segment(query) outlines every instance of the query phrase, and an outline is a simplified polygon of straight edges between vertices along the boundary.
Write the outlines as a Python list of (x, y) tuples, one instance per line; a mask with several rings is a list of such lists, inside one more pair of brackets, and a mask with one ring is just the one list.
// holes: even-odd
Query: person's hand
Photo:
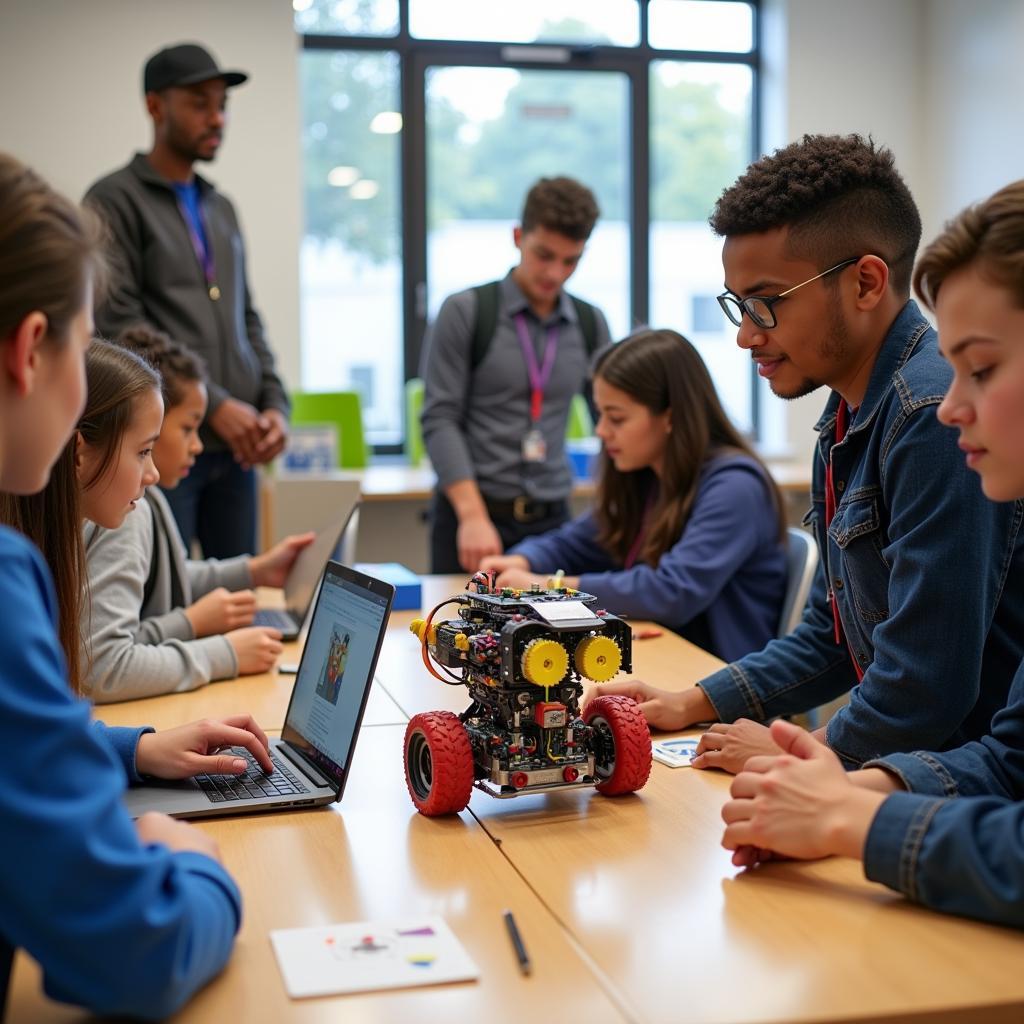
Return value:
[(262, 435), (256, 445), (254, 462), (260, 464), (266, 463), (270, 461), (283, 451), (288, 439), (288, 422), (286, 416), (279, 410), (275, 408), (265, 410), (260, 417), (260, 427)]
[(282, 588), (299, 553), (316, 539), (315, 531), (307, 533), (288, 536), (263, 554), (249, 559), (249, 569), (254, 585)]
[(591, 687), (585, 697), (585, 705), (598, 696), (609, 695), (622, 695), (630, 697), (638, 704), (650, 727), (668, 731), (680, 730), (698, 721), (705, 721), (714, 717), (714, 711), (701, 690), (696, 687), (678, 692), (665, 691), (638, 680), (629, 680), (622, 682), (601, 684)]
[(697, 752), (691, 763), (693, 767), (700, 769), (716, 768), (735, 774), (742, 770), (749, 758), (759, 755), (777, 756), (782, 753), (781, 748), (773, 741), (768, 727), (747, 719), (740, 719), (731, 724), (715, 723), (702, 736), (698, 744)]
[(184, 779), (201, 773), (235, 775), (243, 773), (249, 765), (244, 758), (221, 752), (223, 748), (241, 746), (250, 751), (264, 771), (271, 773), (273, 769), (267, 737), (250, 715), (241, 714), (220, 720), (204, 719), (171, 729), (141, 735), (136, 751), (136, 768), (140, 775), (164, 779)]
[(499, 554), (486, 557), (482, 559), (478, 567), (479, 571), (495, 571), (499, 574), (507, 570), (514, 569), (529, 571), (530, 567), (528, 560), (522, 555)]
[(238, 675), (256, 674), (269, 671), (275, 663), (283, 648), (281, 640), (282, 635), (280, 631), (269, 627), (253, 626), (231, 631), (225, 635), (236, 655)]
[(546, 587), (551, 574), (537, 574), (518, 568), (512, 568), (502, 571), (495, 580), (495, 588), (511, 588), (529, 590), (532, 585), (539, 585), (542, 589)]
[(757, 756), (748, 761), (745, 769), (734, 779), (730, 789), (732, 799), (721, 810), (726, 826), (721, 845), (734, 851), (733, 864), (746, 867), (777, 855), (811, 860), (835, 854), (861, 858), (869, 827), (886, 794), (851, 785), (838, 756), (799, 727), (781, 720), (771, 724), (771, 738), (785, 753), (777, 757)]
[(261, 417), (257, 410), (249, 404), (232, 398), (225, 398), (209, 416), (208, 422), (210, 426), (230, 447), (236, 460), (247, 468), (256, 463), (258, 446), (266, 433)]
[(161, 844), (167, 847), (173, 852), (193, 852), (205, 855), (216, 861), (221, 863), (221, 855), (217, 844), (214, 839), (193, 825), (172, 818), (164, 814), (150, 811), (144, 814), (134, 823), (138, 837), (143, 844)]
[(198, 638), (225, 633), (251, 624), (256, 608), (256, 599), (252, 590), (230, 591), (220, 586), (206, 594), (183, 611), (192, 626), (194, 636)]
[(485, 557), (492, 555), (500, 555), (503, 550), (503, 545), (497, 530), (488, 516), (482, 515), (461, 520), (457, 528), (456, 541), (460, 565), (467, 572), (475, 572)]

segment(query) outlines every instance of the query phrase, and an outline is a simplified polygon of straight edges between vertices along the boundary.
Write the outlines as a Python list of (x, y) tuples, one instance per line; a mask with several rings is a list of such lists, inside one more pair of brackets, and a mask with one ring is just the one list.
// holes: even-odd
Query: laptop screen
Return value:
[(394, 590), (392, 586), (330, 560), (326, 566), (281, 737), (300, 751), (341, 789), (344, 783), (354, 741), (362, 716), (387, 622)]

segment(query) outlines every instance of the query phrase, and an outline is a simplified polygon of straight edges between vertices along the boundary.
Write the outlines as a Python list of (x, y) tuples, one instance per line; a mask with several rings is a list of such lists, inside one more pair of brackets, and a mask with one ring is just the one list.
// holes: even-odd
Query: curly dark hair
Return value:
[(117, 338), (117, 344), (135, 353), (158, 371), (162, 380), (162, 388), (166, 409), (178, 405), (185, 397), (182, 385), (186, 382), (206, 383), (205, 365), (199, 356), (163, 332), (144, 324), (137, 324), (124, 329)]
[(892, 151), (856, 134), (845, 135), (809, 135), (757, 161), (720, 197), (709, 222), (719, 236), (743, 235), (790, 227), (787, 250), (795, 257), (810, 260), (824, 269), (847, 258), (874, 253), (889, 265), (892, 285), (899, 295), (909, 296), (911, 273), (922, 230), (919, 211), (900, 173), (896, 170)]
[(587, 241), (601, 212), (592, 191), (574, 179), (562, 176), (551, 178), (542, 178), (533, 185), (527, 194), (520, 223), (525, 232), (540, 226), (559, 233), (575, 241)]

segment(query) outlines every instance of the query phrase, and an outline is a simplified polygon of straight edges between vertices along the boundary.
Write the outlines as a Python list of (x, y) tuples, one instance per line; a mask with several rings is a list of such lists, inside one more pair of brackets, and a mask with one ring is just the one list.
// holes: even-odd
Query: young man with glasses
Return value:
[(725, 291), (718, 302), (738, 328), (737, 338), (777, 396), (793, 400), (826, 385), (831, 390), (821, 419), (812, 477), (812, 506), (805, 520), (817, 539), (821, 560), (803, 620), (794, 632), (676, 694), (637, 682), (597, 687), (597, 693), (626, 693), (639, 701), (651, 726), (674, 730), (708, 719), (718, 723), (703, 736), (695, 766), (739, 770), (750, 755), (778, 751), (761, 721), (814, 708), (849, 691), (850, 700), (819, 733), (849, 769), (888, 753), (921, 749), (946, 750), (985, 734), (992, 714), (1003, 706), (1024, 642), (1024, 597), (1019, 584), (1024, 563), (1024, 507), (1020, 502), (988, 503), (958, 449), (956, 435), (934, 415), (951, 379), (932, 330), (909, 295), (911, 271), (921, 231), (919, 212), (888, 151), (856, 136), (808, 136), (754, 164), (719, 200), (710, 223), (724, 239)]

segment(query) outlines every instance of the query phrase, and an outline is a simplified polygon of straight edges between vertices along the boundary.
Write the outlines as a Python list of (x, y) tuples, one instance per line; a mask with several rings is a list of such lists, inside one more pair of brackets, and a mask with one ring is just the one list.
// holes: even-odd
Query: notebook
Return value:
[(390, 613), (395, 588), (388, 584), (330, 560), (325, 567), (280, 739), (269, 741), (276, 771), (266, 775), (245, 748), (233, 748), (233, 753), (250, 761), (250, 768), (241, 776), (205, 775), (175, 782), (155, 781), (127, 789), (124, 802), (134, 818), (153, 810), (179, 817), (200, 817), (320, 805), (338, 801), (344, 791), (361, 722)]

